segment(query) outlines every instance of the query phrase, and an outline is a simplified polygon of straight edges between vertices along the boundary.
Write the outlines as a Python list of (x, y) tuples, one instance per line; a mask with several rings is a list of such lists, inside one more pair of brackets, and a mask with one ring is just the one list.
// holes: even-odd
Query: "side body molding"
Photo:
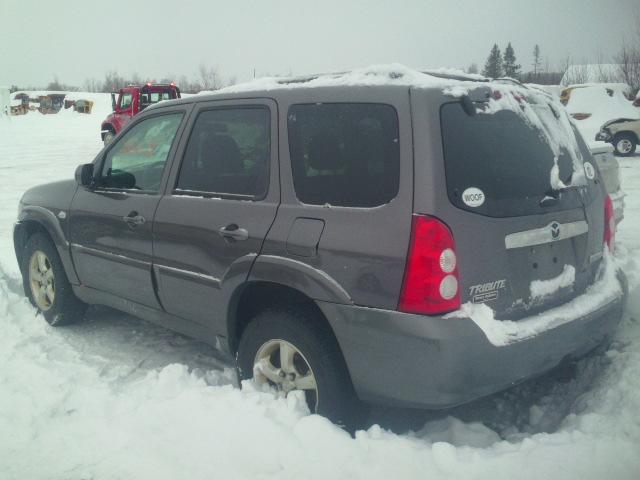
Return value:
[(24, 236), (27, 232), (26, 225), (29, 222), (34, 222), (40, 225), (48, 232), (56, 247), (68, 277), (70, 283), (75, 284), (79, 283), (71, 257), (70, 250), (70, 245), (66, 237), (62, 223), (66, 217), (66, 213), (63, 209), (56, 213), (48, 208), (34, 205), (25, 205), (21, 211), (19, 220), (14, 230), (14, 245), (16, 249), (16, 254), (19, 259), (21, 253), (17, 249), (19, 245), (23, 245), (25, 240)]
[(303, 293), (312, 299), (322, 301), (344, 304), (352, 304), (353, 302), (350, 296), (340, 284), (326, 273), (303, 262), (290, 258), (271, 255), (259, 255), (254, 264), (249, 277), (249, 281), (263, 281), (281, 284), (295, 289)]

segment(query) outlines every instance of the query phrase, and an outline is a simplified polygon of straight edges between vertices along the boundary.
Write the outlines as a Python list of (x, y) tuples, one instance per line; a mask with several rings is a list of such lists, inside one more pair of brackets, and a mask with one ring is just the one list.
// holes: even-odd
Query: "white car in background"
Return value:
[(627, 84), (610, 83), (612, 84), (589, 84), (573, 85), (564, 89), (561, 94), (561, 101), (566, 107), (573, 120), (576, 127), (582, 135), (595, 159), (603, 178), (603, 182), (614, 203), (615, 216), (617, 224), (622, 220), (624, 207), (624, 194), (620, 187), (619, 165), (615, 155), (614, 146), (610, 145), (614, 137), (603, 138), (601, 130), (604, 124), (615, 119), (625, 118), (640, 119), (640, 108), (634, 106), (627, 96), (631, 90)]
[(576, 125), (589, 145), (596, 142), (596, 135), (604, 124), (610, 121), (623, 118), (633, 120), (640, 119), (640, 111), (627, 96), (630, 92), (630, 88), (625, 84), (594, 84), (572, 85), (561, 92), (561, 101), (566, 107), (568, 112), (575, 121)]

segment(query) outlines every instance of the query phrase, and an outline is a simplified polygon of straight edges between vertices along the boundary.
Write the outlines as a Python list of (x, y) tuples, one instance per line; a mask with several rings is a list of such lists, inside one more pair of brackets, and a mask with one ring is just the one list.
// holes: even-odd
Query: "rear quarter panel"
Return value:
[[(280, 122), (280, 174), (282, 202), (273, 226), (267, 237), (262, 251), (263, 255), (282, 257), (303, 263), (327, 277), (327, 295), (336, 289), (343, 290), (354, 304), (381, 308), (396, 309), (401, 288), (410, 233), (413, 192), (413, 160), (411, 118), (408, 87), (377, 87), (356, 89), (342, 88), (293, 89), (278, 95)], [(295, 104), (353, 102), (392, 104), (397, 112), (399, 124), (400, 162), (399, 194), (387, 204), (372, 208), (354, 208), (303, 204), (297, 199), (293, 184), (291, 161), (288, 142), (287, 119), (289, 107)], [(300, 218), (320, 219), (325, 224), (317, 245), (317, 252), (309, 256), (298, 256), (286, 248), (287, 240), (295, 221)], [(346, 297), (333, 295), (331, 301), (346, 302)], [(255, 267), (257, 272), (261, 261), (259, 256)]]

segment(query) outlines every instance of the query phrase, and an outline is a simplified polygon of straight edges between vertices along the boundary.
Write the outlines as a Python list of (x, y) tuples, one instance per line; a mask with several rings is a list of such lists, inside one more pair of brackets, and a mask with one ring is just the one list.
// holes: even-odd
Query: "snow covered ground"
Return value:
[(640, 236), (640, 156), (620, 160), (627, 203), (626, 218), (620, 226), (617, 254), (625, 264), (631, 285), (630, 303), (614, 342), (608, 350), (493, 397), (443, 413), (374, 410), (371, 421), (378, 424), (352, 437), (321, 417), (310, 415), (300, 397), (282, 399), (248, 385), (241, 391), (234, 383), (234, 371), (222, 363), (210, 347), (105, 308), (90, 309), (87, 323), (67, 328), (49, 328), (23, 297), (10, 234), (20, 196), (30, 185), (71, 177), (77, 164), (89, 162), (100, 149), (99, 125), (110, 105), (107, 95), (90, 116), (67, 112), (46, 116), (35, 113), (0, 121), (0, 280), (0, 479), (189, 479), (326, 478), (533, 479), (636, 479), (640, 477)]

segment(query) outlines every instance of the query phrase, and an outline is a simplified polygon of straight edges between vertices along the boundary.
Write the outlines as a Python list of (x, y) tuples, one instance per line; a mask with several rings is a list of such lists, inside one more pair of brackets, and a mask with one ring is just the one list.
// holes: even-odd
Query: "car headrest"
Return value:
[(338, 140), (337, 136), (328, 132), (322, 132), (312, 137), (309, 145), (308, 154), (309, 165), (316, 170), (337, 170), (343, 166), (343, 157)]

